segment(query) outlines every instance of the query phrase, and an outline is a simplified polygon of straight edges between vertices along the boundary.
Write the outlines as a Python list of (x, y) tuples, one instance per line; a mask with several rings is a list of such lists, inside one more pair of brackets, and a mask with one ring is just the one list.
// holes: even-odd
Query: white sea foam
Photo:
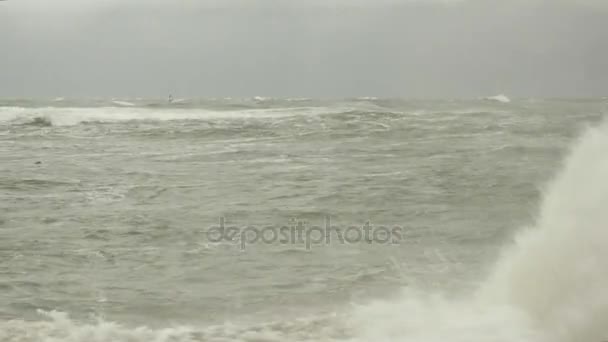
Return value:
[(115, 100), (111, 102), (114, 104), (120, 106), (130, 107), (135, 106), (135, 104), (125, 101)]
[(579, 144), (575, 147), (555, 180), (547, 189), (535, 227), (524, 231), (518, 236), (516, 246), (506, 252), (495, 271), (482, 290), (482, 298), (486, 301), (507, 304), (525, 311), (539, 328), (550, 335), (554, 341), (599, 341), (608, 337), (608, 264), (608, 231), (605, 225), (608, 220), (608, 183), (605, 178), (608, 173), (608, 124), (589, 131)]
[(39, 312), (49, 319), (36, 322), (29, 322), (18, 320), (7, 321), (0, 323), (0, 341), (36, 342), (139, 342), (150, 341), (167, 342), (171, 341), (182, 342), (192, 342), (191, 335), (194, 330), (184, 327), (155, 330), (144, 327), (132, 329), (111, 322), (99, 321), (95, 324), (78, 324), (70, 319), (67, 314), (58, 312)]
[(605, 226), (608, 221), (608, 183), (605, 178), (608, 173), (608, 124), (588, 132), (566, 161), (563, 169), (547, 189), (536, 224), (531, 228), (523, 230), (513, 246), (508, 247), (489, 278), (482, 284), (477, 292), (458, 300), (409, 291), (401, 299), (390, 303), (381, 302), (358, 308), (353, 321), (359, 341), (402, 341), (431, 342), (447, 341), (478, 342), (498, 341), (555, 342), (604, 341), (608, 337), (608, 248), (608, 231)]
[(498, 95), (497, 95), (484, 98), (486, 100), (490, 101), (494, 101), (502, 103), (510, 103), (511, 101), (506, 95), (502, 94)]
[(333, 329), (333, 325), (324, 324), (334, 319), (333, 315), (315, 318), (304, 318), (288, 322), (272, 322), (267, 324), (253, 325), (244, 324), (238, 325), (227, 323), (222, 325), (202, 327), (184, 326), (178, 326), (156, 329), (143, 326), (133, 328), (117, 323), (99, 319), (95, 322), (84, 323), (75, 321), (66, 313), (54, 311), (49, 312), (39, 311), (42, 319), (36, 322), (13, 320), (0, 322), (0, 341), (37, 342), (178, 342), (280, 342), (287, 341), (310, 342), (321, 342), (340, 341), (346, 335)]
[(7, 123), (24, 124), (31, 123), (35, 120), (42, 120), (56, 126), (68, 126), (88, 122), (115, 122), (140, 120), (161, 121), (188, 120), (233, 119), (243, 119), (285, 117), (300, 115), (307, 115), (311, 116), (323, 114), (339, 113), (350, 109), (338, 108), (306, 107), (288, 108), (256, 109), (215, 111), (202, 109), (155, 109), (136, 107), (110, 107), (88, 108), (57, 108), (53, 107), (39, 108), (7, 107), (0, 107), (0, 123)]

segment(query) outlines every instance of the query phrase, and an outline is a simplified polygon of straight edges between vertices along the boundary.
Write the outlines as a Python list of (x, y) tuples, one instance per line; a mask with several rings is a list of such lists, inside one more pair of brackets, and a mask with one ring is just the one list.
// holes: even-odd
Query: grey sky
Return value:
[(196, 1), (174, 0), (9, 0), (0, 4), (0, 97), (33, 96), (165, 96), (169, 93), (179, 96), (321, 96), (476, 97), (501, 93), (513, 96), (608, 96), (608, 4), (599, 0), (526, 0), (464, 0), (460, 1), (400, 0), (200, 0)]

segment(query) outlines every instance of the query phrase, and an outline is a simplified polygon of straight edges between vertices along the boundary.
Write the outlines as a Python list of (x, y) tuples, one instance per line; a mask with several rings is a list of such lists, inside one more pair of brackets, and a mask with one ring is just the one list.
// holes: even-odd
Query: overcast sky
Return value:
[(608, 96), (608, 1), (596, 0), (445, 0), (196, 0), (9, 0), (0, 3), (0, 97), (109, 96), (165, 96), (170, 93), (177, 97), (249, 96), (324, 97), (361, 96), (439, 97), (476, 97), (504, 93), (512, 97), (585, 96)]

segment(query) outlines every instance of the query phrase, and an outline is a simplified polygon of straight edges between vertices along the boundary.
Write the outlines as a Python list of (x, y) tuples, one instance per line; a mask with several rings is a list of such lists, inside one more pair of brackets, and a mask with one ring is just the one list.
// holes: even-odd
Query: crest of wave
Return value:
[(490, 276), (473, 295), (457, 300), (409, 291), (401, 300), (391, 303), (377, 303), (359, 308), (353, 323), (360, 341), (410, 341), (414, 342), (445, 341), (479, 342), (500, 341), (561, 342), (604, 341), (608, 335), (608, 124), (589, 130), (572, 150), (556, 177), (546, 189), (536, 222), (533, 226), (520, 232), (513, 245), (506, 248)]
[(5, 341), (34, 342), (42, 341), (49, 342), (120, 342), (124, 341), (135, 342), (151, 341), (166, 342), (170, 341), (181, 342), (192, 342), (192, 330), (184, 327), (180, 328), (170, 328), (159, 330), (154, 330), (143, 327), (132, 329), (123, 327), (115, 323), (100, 321), (96, 324), (92, 325), (77, 324), (69, 318), (67, 314), (58, 312), (39, 312), (48, 317), (49, 321), (29, 322), (15, 320), (0, 323), (0, 340)]
[(321, 107), (302, 107), (268, 108), (233, 110), (189, 109), (153, 109), (125, 105), (118, 107), (76, 108), (34, 108), (8, 107), (0, 108), (0, 124), (7, 123), (52, 126), (71, 126), (89, 122), (99, 122), (110, 123), (134, 121), (154, 121), (205, 120), (256, 119), (265, 118), (270, 119), (297, 116), (310, 116), (326, 114), (339, 114), (353, 109), (346, 107), (337, 107), (333, 108)]
[(70, 318), (67, 313), (54, 311), (48, 312), (39, 309), (38, 313), (47, 319), (33, 322), (20, 320), (0, 321), (0, 341), (23, 342), (174, 342), (275, 342), (281, 341), (316, 342), (342, 341), (346, 335), (342, 330), (336, 328), (333, 324), (338, 317), (334, 314), (299, 318), (295, 320), (271, 322), (260, 324), (233, 324), (229, 323), (213, 326), (178, 326), (155, 329), (144, 326), (132, 327), (100, 319), (95, 322), (84, 322)]
[(488, 101), (493, 101), (503, 103), (510, 103), (511, 101), (511, 99), (505, 95), (503, 94), (501, 94), (484, 98), (484, 99)]

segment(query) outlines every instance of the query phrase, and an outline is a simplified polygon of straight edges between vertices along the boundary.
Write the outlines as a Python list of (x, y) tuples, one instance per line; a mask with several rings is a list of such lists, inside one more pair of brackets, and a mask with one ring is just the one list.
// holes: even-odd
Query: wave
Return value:
[(74, 342), (94, 341), (99, 342), (114, 342), (175, 341), (194, 341), (191, 338), (193, 331), (187, 328), (172, 328), (157, 330), (142, 327), (135, 329), (130, 329), (117, 324), (100, 320), (95, 324), (79, 324), (71, 320), (67, 314), (54, 311), (50, 312), (38, 311), (49, 320), (30, 322), (18, 320), (13, 320), (0, 323), (0, 340), (5, 341), (37, 342), (51, 340), (55, 341)]
[(30, 126), (34, 126), (47, 127), (52, 126), (52, 123), (48, 118), (44, 117), (34, 117), (29, 121), (27, 121), (23, 123), (23, 125)]
[(493, 101), (503, 103), (510, 103), (511, 101), (511, 99), (506, 96), (507, 95), (501, 94), (499, 95), (492, 96), (488, 97), (485, 97), (484, 100), (491, 101)]
[(110, 123), (132, 121), (168, 121), (191, 120), (240, 119), (275, 118), (303, 115), (313, 116), (324, 114), (340, 113), (351, 109), (340, 108), (310, 107), (276, 108), (262, 109), (216, 110), (176, 108), (111, 107), (83, 108), (59, 108), (55, 107), (37, 108), (9, 107), (0, 107), (0, 124), (4, 123), (20, 125), (49, 126), (70, 126), (85, 123), (93, 122)]
[(181, 98), (176, 98), (171, 101), (171, 104), (179, 104), (184, 103), (188, 100)]
[(508, 246), (489, 277), (472, 294), (456, 299), (408, 290), (400, 299), (390, 303), (380, 302), (358, 308), (353, 321), (360, 341), (447, 341), (478, 342), (497, 341), (556, 342), (601, 341), (608, 339), (608, 265), (608, 230), (604, 229), (608, 217), (608, 182), (604, 179), (608, 171), (608, 123), (589, 131), (572, 151), (559, 174), (547, 188), (535, 226), (521, 231), (513, 245)]
[(2, 177), (0, 180), (0, 189), (17, 190), (24, 190), (26, 191), (34, 189), (42, 189), (54, 187), (68, 186), (72, 186), (79, 183), (72, 181), (73, 182), (53, 180), (39, 179), (22, 179), (6, 178)]
[(254, 99), (253, 100), (257, 102), (264, 102), (271, 101), (274, 99), (269, 97), (256, 96), (252, 98)]
[(183, 326), (155, 329), (143, 326), (132, 328), (98, 318), (96, 322), (86, 323), (73, 321), (67, 313), (52, 311), (48, 312), (40, 310), (37, 312), (46, 319), (34, 322), (19, 320), (0, 322), (0, 341), (36, 342), (45, 341), (80, 342), (208, 342), (247, 341), (307, 341), (307, 342), (344, 340), (346, 334), (337, 330), (329, 332), (323, 327), (334, 318), (330, 315), (325, 317), (302, 318), (291, 322), (277, 322), (255, 325), (236, 325), (227, 323), (223, 325), (203, 327)]
[(605, 223), (608, 219), (608, 183), (605, 178), (608, 172), (608, 123), (590, 130), (572, 151), (559, 174), (545, 192), (543, 201), (535, 227), (524, 231), (517, 237), (517, 244), (507, 251), (497, 266), (495, 272), (482, 289), (484, 299), (501, 303), (508, 303), (526, 312), (543, 331), (549, 332), (554, 341), (582, 341), (605, 340), (608, 336), (608, 295), (605, 290), (608, 286), (608, 267), (606, 263), (608, 256), (608, 232), (605, 228)]
[(131, 107), (135, 106), (135, 104), (130, 102), (125, 101), (113, 100), (112, 103), (119, 106), (124, 106)]
[(417, 109), (398, 110), (376, 105), (364, 105), (349, 103), (343, 103), (338, 105), (328, 106), (306, 106), (302, 103), (298, 106), (291, 106), (256, 108), (248, 106), (237, 106), (222, 108), (189, 108), (178, 105), (172, 106), (163, 106), (147, 105), (143, 107), (136, 106), (114, 107), (0, 107), (0, 124), (44, 127), (49, 126), (71, 126), (89, 123), (115, 123), (137, 121), (215, 121), (238, 120), (275, 119), (294, 117), (332, 117), (338, 120), (375, 120), (396, 119), (404, 117), (415, 117), (429, 122), (451, 120), (459, 120), (461, 115), (478, 115), (501, 114), (507, 113), (496, 109), (472, 108), (454, 108), (421, 110)]
[(294, 98), (289, 98), (285, 99), (285, 101), (292, 102), (303, 102), (310, 101), (314, 100), (312, 98), (302, 97), (298, 97)]

